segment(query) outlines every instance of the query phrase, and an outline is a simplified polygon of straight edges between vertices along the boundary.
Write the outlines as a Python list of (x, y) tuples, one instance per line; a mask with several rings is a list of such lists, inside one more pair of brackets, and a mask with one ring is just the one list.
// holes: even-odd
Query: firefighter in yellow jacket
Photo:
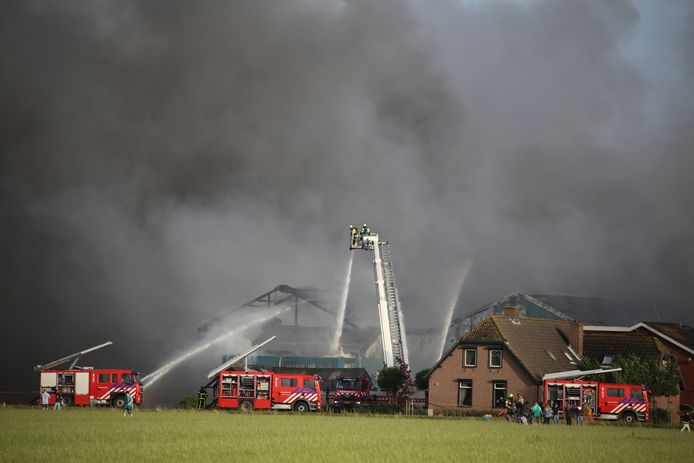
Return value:
[(198, 404), (197, 408), (200, 409), (205, 409), (206, 402), (208, 395), (204, 388), (201, 387), (199, 391), (197, 396), (198, 400)]

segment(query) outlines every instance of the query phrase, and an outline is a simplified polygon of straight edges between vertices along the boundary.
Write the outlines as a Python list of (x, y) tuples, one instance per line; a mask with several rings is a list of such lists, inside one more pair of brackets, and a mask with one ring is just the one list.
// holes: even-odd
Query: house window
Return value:
[(502, 351), (497, 349), (493, 350), (489, 350), (489, 366), (491, 367), (498, 368), (502, 367)]
[(459, 380), (458, 401), (458, 406), (472, 406), (472, 380)]
[(507, 381), (493, 381), (493, 388), (492, 392), (493, 396), (492, 407), (505, 407), (505, 402), (507, 390)]
[(476, 349), (465, 349), (464, 354), (464, 366), (467, 367), (476, 367)]
[(610, 397), (624, 397), (624, 389), (622, 388), (607, 388), (607, 396)]

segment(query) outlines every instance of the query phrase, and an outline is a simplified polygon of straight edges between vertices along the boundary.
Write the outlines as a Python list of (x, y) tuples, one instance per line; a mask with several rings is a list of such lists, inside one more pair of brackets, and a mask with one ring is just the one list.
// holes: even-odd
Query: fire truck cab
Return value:
[(334, 392), (330, 399), (330, 405), (335, 409), (352, 409), (364, 402), (372, 400), (371, 394), (372, 384), (367, 374), (360, 377), (349, 377), (343, 376), (337, 377)]
[(132, 395), (136, 404), (142, 404), (142, 394), (137, 372), (127, 369), (85, 369), (71, 369), (41, 370), (40, 375), (40, 391), (47, 390), (51, 393), (50, 404), (55, 403), (55, 393), (59, 390), (62, 394), (62, 405), (108, 405), (116, 407), (122, 407), (125, 401), (125, 393)]
[(319, 378), (313, 375), (249, 371), (223, 370), (206, 386), (212, 388), (212, 404), (220, 408), (237, 409), (248, 411), (255, 409), (294, 410), (301, 412), (321, 410), (321, 394)]
[(562, 416), (569, 405), (582, 406), (583, 415), (588, 419), (595, 418), (613, 420), (621, 419), (628, 423), (636, 421), (647, 421), (649, 417), (648, 391), (642, 386), (629, 384), (615, 384), (592, 381), (568, 380), (544, 380), (544, 397), (551, 403), (557, 402)]

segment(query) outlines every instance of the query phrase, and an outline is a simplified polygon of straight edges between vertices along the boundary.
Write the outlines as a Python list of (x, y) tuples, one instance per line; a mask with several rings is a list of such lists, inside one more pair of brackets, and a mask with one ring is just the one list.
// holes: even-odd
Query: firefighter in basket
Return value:
[(369, 247), (369, 243), (364, 238), (370, 236), (371, 232), (370, 233), (370, 228), (364, 223), (359, 233), (360, 234), (361, 244), (362, 248), (366, 249), (370, 249)]
[(359, 247), (359, 240), (360, 240), (357, 228), (352, 225), (350, 225), (350, 230), (351, 248), (355, 248)]

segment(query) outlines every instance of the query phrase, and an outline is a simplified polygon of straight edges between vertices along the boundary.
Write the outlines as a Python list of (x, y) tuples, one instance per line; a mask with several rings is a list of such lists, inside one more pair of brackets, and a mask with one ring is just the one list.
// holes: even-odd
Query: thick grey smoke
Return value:
[[(694, 104), (691, 91), (694, 73), (692, 20), (682, 22), (667, 50), (678, 70), (656, 72), (659, 90), (627, 51), (644, 19), (638, 7), (626, 1), (441, 2), (369, 1), (102, 1), (96, 2), (4, 1), (0, 18), (0, 118), (2, 241), (3, 352), (18, 352), (8, 361), (16, 371), (102, 341), (114, 340), (113, 357), (147, 372), (191, 338), (199, 321), (281, 284), (339, 288), (347, 257), (347, 224), (367, 222), (392, 244), (400, 293), (408, 323), (439, 327), (460, 267), (470, 258), (475, 264), (461, 296), (460, 313), (516, 290), (640, 299), (656, 305), (663, 320), (691, 320), (689, 286), (694, 277), (693, 156)], [(366, 256), (355, 260), (352, 303), (362, 324), (374, 324), (372, 273)], [(0, 388), (34, 387), (34, 378), (3, 376)], [(691, 15), (691, 2), (672, 2), (679, 15)], [(634, 313), (634, 318), (655, 318), (655, 313)]]

